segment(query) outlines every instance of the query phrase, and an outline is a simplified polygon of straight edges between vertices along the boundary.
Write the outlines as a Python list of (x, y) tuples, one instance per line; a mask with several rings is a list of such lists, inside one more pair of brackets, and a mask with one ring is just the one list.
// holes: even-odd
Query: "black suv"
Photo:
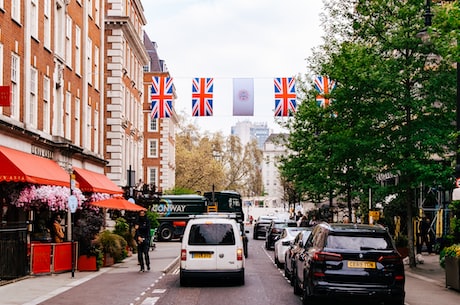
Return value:
[(402, 258), (396, 250), (391, 237), (385, 229), (379, 226), (371, 225), (343, 224), (334, 224), (322, 223), (315, 226), (296, 262), (293, 278), (294, 293), (302, 295), (304, 304), (318, 304), (322, 298), (338, 298), (342, 301), (348, 299), (368, 301), (382, 301), (386, 304), (397, 305), (404, 305), (405, 293), (404, 287), (405, 283), (405, 276)]
[(273, 216), (260, 216), (256, 221), (254, 225), (253, 232), (253, 239), (256, 240), (260, 237), (266, 238), (267, 229), (273, 219), (277, 219), (277, 217)]

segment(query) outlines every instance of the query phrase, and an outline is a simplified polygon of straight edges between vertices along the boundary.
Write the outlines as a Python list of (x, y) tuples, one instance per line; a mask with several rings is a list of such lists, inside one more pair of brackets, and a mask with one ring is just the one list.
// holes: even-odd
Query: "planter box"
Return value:
[(96, 271), (98, 270), (97, 266), (96, 257), (94, 256), (81, 255), (78, 259), (77, 266), (79, 271)]
[(105, 267), (112, 266), (114, 263), (114, 259), (110, 254), (106, 253), (105, 255), (104, 253), (103, 262), (103, 266)]
[(446, 283), (446, 287), (449, 287), (456, 290), (460, 291), (460, 258), (448, 257), (446, 257), (445, 260)]

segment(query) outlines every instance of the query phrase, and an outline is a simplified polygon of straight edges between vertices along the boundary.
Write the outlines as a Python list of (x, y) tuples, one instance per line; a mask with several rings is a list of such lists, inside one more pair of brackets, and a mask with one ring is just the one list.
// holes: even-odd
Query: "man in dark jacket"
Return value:
[(147, 268), (147, 270), (150, 270), (149, 248), (150, 244), (150, 233), (151, 225), (149, 220), (146, 215), (145, 211), (140, 211), (138, 220), (136, 226), (136, 230), (134, 238), (137, 243), (138, 259), (140, 266), (140, 272), (145, 272), (145, 265)]

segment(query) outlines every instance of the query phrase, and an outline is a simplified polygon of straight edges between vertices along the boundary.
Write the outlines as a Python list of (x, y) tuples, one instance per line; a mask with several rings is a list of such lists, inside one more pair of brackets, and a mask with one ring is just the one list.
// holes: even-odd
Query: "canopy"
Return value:
[(103, 200), (92, 202), (91, 204), (98, 207), (112, 209), (119, 210), (138, 211), (145, 210), (147, 209), (143, 207), (129, 201), (121, 197), (113, 197), (115, 198), (111, 198)]
[(62, 168), (58, 164), (52, 160), (40, 157), (27, 153), (6, 147), (0, 145), (0, 181), (13, 182), (25, 182), (34, 184), (51, 185), (63, 186), (70, 187), (70, 175)]
[(106, 176), (103, 174), (98, 173), (84, 169), (75, 167), (73, 168), (76, 178), (77, 182), (79, 183), (79, 187), (81, 191), (86, 192), (97, 192), (111, 194), (123, 194), (123, 190), (119, 187)]

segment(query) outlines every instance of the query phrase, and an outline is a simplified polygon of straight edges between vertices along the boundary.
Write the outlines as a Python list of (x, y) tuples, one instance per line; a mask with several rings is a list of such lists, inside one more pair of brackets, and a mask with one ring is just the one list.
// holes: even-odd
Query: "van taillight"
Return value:
[(243, 249), (239, 248), (237, 250), (237, 259), (238, 261), (242, 261), (243, 259)]
[(186, 261), (187, 256), (187, 252), (186, 249), (181, 249), (181, 259), (182, 261)]
[(318, 261), (341, 261), (342, 259), (342, 255), (336, 253), (328, 252), (315, 252), (313, 256), (313, 260)]

